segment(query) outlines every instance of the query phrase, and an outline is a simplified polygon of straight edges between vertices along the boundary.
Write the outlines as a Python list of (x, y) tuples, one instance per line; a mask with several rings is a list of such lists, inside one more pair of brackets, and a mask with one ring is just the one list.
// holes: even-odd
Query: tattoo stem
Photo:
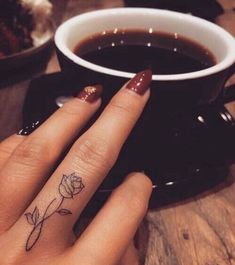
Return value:
[(73, 199), (74, 195), (79, 194), (85, 187), (82, 181), (82, 178), (76, 175), (76, 173), (73, 173), (69, 175), (63, 175), (61, 182), (58, 187), (59, 193), (59, 198), (55, 198), (50, 202), (41, 218), (40, 217), (39, 211), (36, 206), (32, 213), (30, 212), (25, 213), (26, 218), (29, 224), (34, 226), (32, 230), (28, 237), (25, 248), (26, 251), (30, 251), (34, 246), (37, 242), (41, 234), (44, 222), (53, 215), (57, 213), (63, 216), (71, 214), (73, 213), (67, 209), (60, 209), (65, 199)]

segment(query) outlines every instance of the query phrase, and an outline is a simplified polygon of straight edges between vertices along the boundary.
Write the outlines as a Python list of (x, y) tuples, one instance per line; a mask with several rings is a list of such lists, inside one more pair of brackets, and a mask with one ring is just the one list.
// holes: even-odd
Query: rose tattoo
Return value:
[(74, 173), (70, 174), (72, 175), (67, 175), (69, 176), (63, 175), (63, 176), (62, 180), (59, 186), (59, 191), (62, 197), (69, 199), (81, 192), (84, 187), (81, 177), (79, 177)]
[(27, 240), (26, 245), (26, 251), (30, 251), (38, 240), (41, 234), (44, 222), (53, 215), (57, 213), (62, 216), (71, 214), (73, 213), (69, 210), (61, 207), (65, 199), (73, 199), (75, 195), (79, 194), (85, 187), (82, 181), (82, 178), (75, 173), (71, 173), (73, 174), (67, 175), (63, 174), (63, 176), (58, 188), (58, 193), (59, 193), (58, 197), (53, 199), (49, 204), (43, 214), (41, 215), (37, 205), (32, 212), (25, 213), (26, 218), (28, 223), (33, 226), (33, 228)]

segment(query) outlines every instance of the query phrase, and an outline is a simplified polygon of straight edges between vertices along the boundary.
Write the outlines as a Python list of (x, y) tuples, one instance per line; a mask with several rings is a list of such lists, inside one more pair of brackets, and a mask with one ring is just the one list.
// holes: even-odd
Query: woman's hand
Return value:
[[(102, 92), (102, 86), (86, 87), (77, 97), (68, 102), (37, 129), (28, 136), (25, 136), (26, 131), (22, 130), (19, 135), (14, 135), (4, 141), (0, 145), (0, 265), (34, 265), (38, 264), (95, 265), (106, 265), (117, 264), (126, 251), (146, 211), (152, 188), (151, 180), (141, 173), (132, 173), (125, 180), (112, 194), (109, 199), (79, 239), (75, 239), (73, 232), (73, 226), (86, 205), (114, 164), (125, 141), (141, 113), (150, 95), (148, 87), (151, 80), (151, 71), (145, 71), (138, 74), (115, 95), (101, 115), (91, 128), (75, 141), (75, 137), (89, 119), (99, 107), (101, 102), (100, 96)], [(71, 148), (62, 162), (55, 169), (55, 165), (62, 153), (70, 143), (74, 142)]]

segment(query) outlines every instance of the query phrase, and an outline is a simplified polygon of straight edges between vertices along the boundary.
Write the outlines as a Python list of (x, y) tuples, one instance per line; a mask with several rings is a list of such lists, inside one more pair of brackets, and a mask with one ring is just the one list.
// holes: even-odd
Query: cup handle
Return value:
[(235, 84), (234, 84), (232, 85), (231, 85), (227, 87), (226, 86), (225, 93), (223, 99), (224, 104), (231, 103), (229, 102), (235, 101)]
[[(225, 88), (223, 99), (223, 103), (225, 104), (229, 103), (233, 101), (235, 101), (235, 84), (233, 84)], [(231, 67), (231, 68), (229, 72), (228, 79), (234, 74), (235, 74), (235, 62)]]
[[(232, 84), (224, 89), (224, 94), (222, 100), (222, 106), (219, 113), (219, 117), (221, 122), (221, 130), (219, 130), (218, 141), (220, 140), (222, 145), (220, 150), (223, 155), (224, 158), (227, 158), (227, 163), (232, 165), (235, 161), (235, 144), (234, 140), (235, 132), (235, 117), (232, 116), (228, 110), (224, 105), (231, 102), (235, 101), (235, 84)], [(228, 80), (234, 73), (235, 75), (235, 62), (231, 67), (228, 76)]]
[[(225, 163), (228, 165), (235, 163), (235, 143), (234, 139), (235, 135), (235, 119), (225, 106), (225, 104), (235, 101), (235, 84), (225, 88), (223, 92), (223, 95), (218, 102), (218, 104), (212, 105), (206, 110), (208, 116), (205, 115), (208, 119), (211, 125), (209, 136), (206, 140), (211, 149), (215, 151), (211, 155), (212, 157), (214, 153), (216, 163), (220, 162)], [(235, 72), (235, 62), (231, 67), (228, 76), (227, 81)]]

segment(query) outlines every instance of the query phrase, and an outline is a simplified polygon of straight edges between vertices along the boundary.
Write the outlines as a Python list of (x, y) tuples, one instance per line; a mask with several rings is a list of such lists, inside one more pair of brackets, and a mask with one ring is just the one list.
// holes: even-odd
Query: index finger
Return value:
[(97, 121), (88, 132), (88, 133), (84, 135), (84, 138), (89, 138), (93, 136), (98, 138), (106, 143), (110, 143), (109, 144), (113, 151), (115, 149), (119, 151), (126, 139), (130, 133), (142, 112), (149, 97), (150, 93), (149, 89), (149, 85), (152, 77), (152, 73), (149, 69), (138, 74), (128, 83), (114, 96)]

